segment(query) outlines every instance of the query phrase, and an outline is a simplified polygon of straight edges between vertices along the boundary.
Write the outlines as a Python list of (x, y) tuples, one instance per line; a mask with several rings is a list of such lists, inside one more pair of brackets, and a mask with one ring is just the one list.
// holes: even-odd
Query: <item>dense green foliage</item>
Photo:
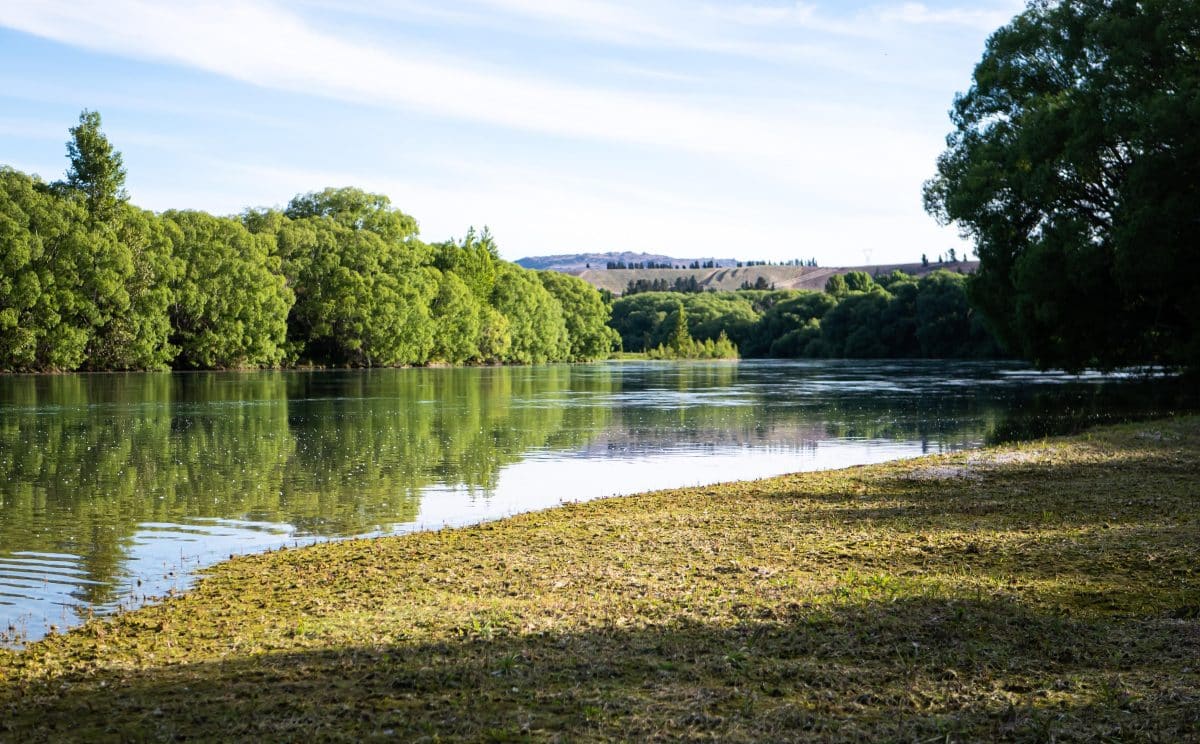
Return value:
[[(277, 235), (278, 254), (283, 258), (283, 272), (298, 295), (289, 320), (289, 336), (305, 344), (299, 351), (302, 358), (363, 366), (391, 365), (426, 362), (433, 345), (433, 325), (429, 307), (438, 291), (438, 275), (422, 265), (431, 252), (415, 241), (415, 221), (388, 206), (386, 197), (364, 194), (354, 188), (296, 197), (284, 215), (305, 214), (294, 206), (328, 205), (312, 216), (294, 218), (282, 223)], [(339, 198), (346, 193), (371, 198), (370, 220), (359, 217), (358, 200)]]
[(675, 307), (664, 321), (663, 326), (669, 329), (666, 340), (654, 348), (648, 350), (648, 356), (653, 359), (736, 359), (738, 355), (737, 349), (729, 339), (724, 330), (720, 331), (716, 339), (711, 338), (700, 340), (695, 339), (691, 336), (688, 325), (688, 315), (681, 301), (677, 301)]
[(538, 274), (545, 288), (553, 298), (559, 302), (571, 347), (570, 354), (573, 359), (592, 359), (606, 357), (620, 341), (618, 334), (605, 323), (610, 314), (608, 308), (594, 287), (581, 279), (557, 272), (546, 271)]
[(878, 279), (860, 271), (831, 278), (825, 292), (794, 290), (724, 292), (695, 294), (643, 293), (614, 301), (611, 324), (620, 333), (625, 351), (648, 351), (671, 347), (682, 309), (685, 330), (699, 342), (718, 342), (723, 336), (747, 357), (866, 358), (996, 358), (1002, 350), (967, 303), (966, 276), (939, 270), (919, 279), (899, 272)]
[(1200, 238), (1200, 5), (1194, 0), (1069, 0), (1036, 3), (990, 38), (968, 92), (957, 97), (952, 113), (954, 129), (925, 192), (927, 208), (943, 221), (955, 223), (977, 243), (980, 266), (969, 290), (973, 302), (1012, 349), (1044, 366), (1103, 367), (1150, 362), (1200, 369), (1200, 277), (1194, 265)]
[(0, 369), (125, 369), (161, 367), (176, 351), (168, 344), (170, 285), (178, 271), (164, 227), (158, 219), (127, 204), (121, 159), (99, 130), (100, 116), (84, 111), (68, 145), (71, 164), (65, 182), (50, 185), (4, 166), (0, 171)]
[(0, 169), (0, 370), (33, 371), (187, 368), (252, 368), (295, 364), (389, 366), (441, 363), (534, 363), (604, 358), (618, 340), (607, 324), (609, 305), (597, 290), (578, 279), (529, 271), (502, 260), (489, 233), (469, 231), (464, 241), (427, 245), (419, 239), (416, 220), (392, 206), (387, 197), (353, 188), (328, 189), (295, 197), (283, 210), (248, 210), (235, 219), (193, 211), (145, 212), (128, 204), (122, 158), (100, 130), (100, 115), (85, 110), (67, 145), (70, 165), (64, 182), (49, 184), (6, 167)]
[(170, 297), (168, 286), (177, 271), (164, 228), (155, 217), (125, 204), (117, 204), (109, 218), (91, 223), (85, 199), (75, 192), (58, 193), (37, 179), (7, 168), (0, 168), (0, 305), (0, 369), (156, 368), (174, 354), (168, 343), (167, 305)]
[(162, 218), (168, 226), (174, 253), (184, 268), (173, 287), (171, 311), (172, 341), (181, 349), (175, 363), (190, 368), (233, 368), (277, 365), (284, 360), (288, 312), (295, 298), (279, 271), (280, 260), (271, 254), (270, 242), (261, 236), (252, 234), (236, 221), (212, 216), (202, 212), (167, 212)]

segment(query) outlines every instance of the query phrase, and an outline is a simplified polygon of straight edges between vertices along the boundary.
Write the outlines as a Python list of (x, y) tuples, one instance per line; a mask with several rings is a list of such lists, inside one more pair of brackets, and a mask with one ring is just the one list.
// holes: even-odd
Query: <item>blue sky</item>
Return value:
[(933, 2), (823, 2), (619, 0), (329, 0), (213, 2), (7, 0), (0, 4), (0, 162), (54, 180), (65, 170), (65, 136), (83, 107), (101, 111), (108, 136), (124, 154), (132, 200), (149, 209), (197, 208), (220, 214), (286, 203), (294, 194), (344, 184), (384, 193), (419, 221), (427, 241), (462, 235), (469, 226), (489, 225), (505, 257), (614, 250), (643, 250), (683, 257), (816, 258), (825, 266), (914, 260), (967, 245), (922, 212), (920, 190), (944, 144), (953, 94), (966, 88), (987, 36), (1024, 7), (1020, 0)]

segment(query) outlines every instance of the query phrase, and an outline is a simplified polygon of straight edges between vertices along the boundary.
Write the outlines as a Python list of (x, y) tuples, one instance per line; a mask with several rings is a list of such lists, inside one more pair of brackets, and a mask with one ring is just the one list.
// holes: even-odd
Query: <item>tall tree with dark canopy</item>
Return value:
[(1192, 0), (1065, 0), (1060, 2), (1038, 1), (991, 37), (968, 92), (957, 97), (951, 115), (954, 126), (936, 176), (925, 185), (926, 208), (945, 223), (955, 223), (976, 242), (980, 266), (970, 285), (971, 299), (1010, 348), (1043, 366), (1107, 368), (1144, 361), (1200, 370), (1200, 275), (1194, 263), (1200, 256), (1200, 4)]

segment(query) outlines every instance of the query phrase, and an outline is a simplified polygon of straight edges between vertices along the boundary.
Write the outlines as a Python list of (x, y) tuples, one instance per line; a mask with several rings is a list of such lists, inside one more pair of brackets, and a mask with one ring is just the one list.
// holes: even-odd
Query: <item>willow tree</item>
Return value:
[(307, 360), (322, 363), (351, 364), (361, 366), (389, 366), (425, 363), (433, 345), (433, 327), (428, 308), (438, 287), (434, 270), (420, 265), (407, 244), (326, 216), (294, 219), (282, 227), (277, 238), (277, 252), (282, 260), (282, 270), (296, 293), (296, 302), (289, 317), (289, 338)]
[(491, 304), (507, 319), (511, 345), (504, 360), (528, 364), (567, 360), (570, 355), (570, 343), (561, 305), (543, 286), (534, 273), (515, 264), (502, 263), (498, 266)]
[(83, 363), (98, 313), (86, 284), (90, 258), (86, 214), (81, 203), (55, 197), (40, 180), (6, 167), (0, 167), (0, 274), (0, 369), (24, 371), (74, 370)]
[(483, 307), (469, 288), (455, 273), (448, 271), (437, 273), (437, 291), (430, 304), (433, 327), (432, 349), (429, 356), (431, 360), (455, 364), (483, 360), (480, 345), (484, 321)]
[(440, 275), (429, 266), (433, 251), (419, 239), (416, 219), (393, 207), (387, 197), (353, 188), (333, 188), (296, 196), (282, 213), (248, 212), (242, 218), (253, 229), (276, 234), (276, 250), (297, 299), (289, 320), (289, 338), (304, 358), (314, 362), (377, 366), (420, 364), (428, 361), (435, 341), (430, 305), (439, 289)]
[(561, 305), (570, 347), (570, 359), (580, 361), (607, 358), (615, 347), (620, 344), (620, 337), (607, 323), (611, 314), (611, 308), (603, 300), (597, 289), (582, 279), (555, 271), (541, 271), (537, 274), (543, 286)]
[(171, 314), (173, 332), (172, 341), (180, 349), (176, 365), (194, 368), (236, 368), (280, 365), (286, 358), (287, 319), (294, 297), (281, 272), (279, 259), (271, 254), (269, 239), (249, 233), (240, 222), (199, 212), (171, 212), (163, 215), (175, 256), (181, 260), (181, 270), (173, 283)]
[(180, 262), (174, 257), (172, 243), (163, 221), (152, 213), (127, 204), (121, 204), (110, 227), (97, 227), (91, 231), (92, 251), (97, 252), (106, 244), (121, 260), (119, 286), (112, 287), (112, 299), (89, 340), (86, 367), (96, 370), (140, 370), (165, 368), (179, 351), (169, 341), (171, 329), (169, 310), (172, 299), (171, 285), (182, 270)]

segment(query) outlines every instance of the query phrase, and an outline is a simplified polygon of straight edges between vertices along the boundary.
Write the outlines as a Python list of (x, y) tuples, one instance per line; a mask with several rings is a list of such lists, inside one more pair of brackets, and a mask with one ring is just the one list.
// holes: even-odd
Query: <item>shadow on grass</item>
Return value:
[[(886, 527), (889, 522), (899, 522), (906, 530), (921, 522), (937, 528), (964, 526), (980, 530), (999, 529), (1008, 530), (1019, 524), (1041, 526), (1051, 519), (1062, 525), (1081, 527), (1096, 525), (1139, 524), (1197, 511), (1194, 485), (1200, 481), (1200, 462), (1164, 450), (1116, 455), (1099, 462), (1062, 464), (1038, 461), (1036, 453), (991, 462), (985, 454), (948, 462), (921, 462), (899, 475), (877, 476), (871, 468), (853, 468), (833, 474), (826, 489), (811, 489), (809, 474), (796, 474), (797, 488), (766, 488), (746, 495), (777, 501), (797, 501), (796, 518), (801, 520), (864, 521)], [(817, 502), (826, 506), (811, 513), (806, 502)]]
[(771, 617), (745, 621), (728, 628), (698, 621), (643, 628), (600, 628), (572, 633), (517, 635), (481, 621), (446, 643), (320, 649), (136, 670), (111, 669), (81, 677), (70, 673), (38, 686), (7, 688), (0, 699), (0, 740), (353, 739), (394, 736), (402, 740), (634, 739), (817, 740), (1185, 740), (1200, 736), (1200, 632), (1196, 623), (1137, 619), (1082, 621), (1027, 609), (1013, 602), (907, 599), (811, 608), (794, 605)]

